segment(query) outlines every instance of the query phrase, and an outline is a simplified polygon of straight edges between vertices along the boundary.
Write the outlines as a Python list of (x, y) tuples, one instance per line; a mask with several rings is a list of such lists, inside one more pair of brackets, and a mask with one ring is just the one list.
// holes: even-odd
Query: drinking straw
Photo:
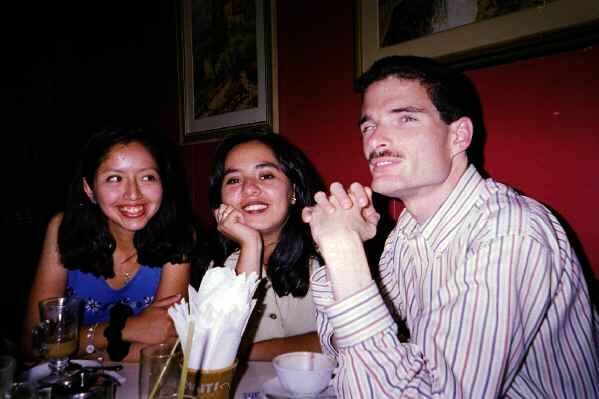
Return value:
[(157, 392), (161, 381), (168, 367), (176, 349), (180, 341), (178, 337), (175, 343), (172, 348), (168, 358), (159, 375), (152, 389), (148, 398), (149, 399), (153, 399)]
[(194, 330), (194, 323), (193, 319), (189, 321), (187, 337), (188, 337), (184, 350), (184, 356), (182, 370), (179, 383), (177, 399), (183, 399), (184, 395), (185, 386), (187, 378), (188, 370), (188, 362), (190, 355), (191, 348), (193, 340)]

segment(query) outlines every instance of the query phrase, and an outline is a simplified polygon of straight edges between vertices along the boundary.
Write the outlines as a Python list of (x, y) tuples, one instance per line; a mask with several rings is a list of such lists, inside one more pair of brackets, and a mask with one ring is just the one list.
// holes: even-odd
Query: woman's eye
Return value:
[(260, 175), (260, 179), (262, 180), (266, 180), (273, 179), (275, 177), (274, 174), (269, 173), (265, 173), (265, 174)]
[(226, 185), (230, 185), (239, 183), (239, 178), (233, 177), (226, 179), (225, 182)]
[(121, 177), (116, 175), (110, 175), (112, 176), (108, 176), (106, 179), (107, 182), (119, 182), (121, 181)]
[(151, 174), (149, 175), (143, 176), (142, 180), (145, 181), (152, 182), (159, 181), (159, 177), (155, 175)]
[(416, 121), (416, 118), (415, 118), (410, 115), (402, 115), (400, 118), (401, 122), (406, 123), (414, 121)]

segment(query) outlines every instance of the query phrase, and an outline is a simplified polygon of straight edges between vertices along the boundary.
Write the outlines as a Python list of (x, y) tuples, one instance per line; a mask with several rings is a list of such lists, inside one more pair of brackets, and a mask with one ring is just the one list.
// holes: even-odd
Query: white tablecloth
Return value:
[[(243, 398), (242, 394), (250, 392), (260, 392), (263, 384), (270, 379), (277, 376), (271, 362), (265, 362), (249, 361), (247, 368), (243, 374), (236, 391), (234, 398), (239, 399)], [(136, 363), (124, 363), (124, 369), (118, 373), (126, 378), (126, 382), (117, 389), (116, 399), (138, 399), (138, 381), (139, 365)]]

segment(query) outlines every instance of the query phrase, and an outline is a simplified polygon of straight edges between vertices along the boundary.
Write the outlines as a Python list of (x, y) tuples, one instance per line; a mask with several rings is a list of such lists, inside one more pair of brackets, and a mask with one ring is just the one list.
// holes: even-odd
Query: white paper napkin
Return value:
[(188, 361), (188, 368), (196, 370), (208, 370), (224, 368), (233, 364), (242, 336), (256, 301), (252, 299), (258, 282), (257, 273), (253, 272), (249, 275), (241, 272), (238, 276), (231, 268), (218, 267), (207, 270), (197, 291), (190, 286), (188, 287), (189, 303), (184, 300), (170, 307), (168, 312), (173, 321), (183, 347), (187, 344), (188, 325), (193, 319), (194, 325), (193, 341)]

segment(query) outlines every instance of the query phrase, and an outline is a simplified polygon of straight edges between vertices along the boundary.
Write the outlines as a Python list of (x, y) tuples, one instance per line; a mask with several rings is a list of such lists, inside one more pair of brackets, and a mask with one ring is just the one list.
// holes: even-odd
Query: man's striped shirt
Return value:
[[(338, 396), (344, 398), (398, 398), (402, 397), (467, 398), (511, 397), (516, 398), (599, 398), (599, 317), (592, 307), (581, 267), (561, 225), (551, 213), (540, 204), (491, 179), (483, 179), (471, 165), (440, 209), (421, 226), (405, 209), (388, 239), (379, 264), (380, 284), (373, 283), (355, 295), (335, 303), (325, 268), (318, 269), (312, 276), (313, 297), (317, 308), (318, 330), (325, 353), (337, 357), (339, 365), (334, 381)], [(404, 319), (411, 336), (408, 342), (399, 342), (394, 314)]]

